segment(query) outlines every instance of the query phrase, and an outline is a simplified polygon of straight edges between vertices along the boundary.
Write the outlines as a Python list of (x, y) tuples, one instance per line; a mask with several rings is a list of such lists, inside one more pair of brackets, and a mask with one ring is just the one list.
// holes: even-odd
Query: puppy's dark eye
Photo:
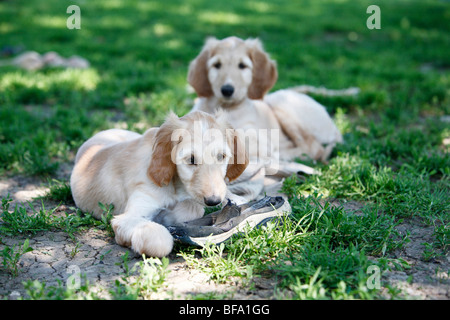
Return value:
[(238, 69), (244, 69), (248, 67), (243, 63), (241, 63), (243, 62), (239, 63), (238, 67), (240, 68)]
[(218, 62), (213, 65), (216, 69), (220, 69), (221, 68), (221, 64), (222, 63)]
[(221, 153), (217, 155), (217, 160), (220, 162), (224, 160), (225, 158), (225, 154)]
[(190, 162), (191, 165), (197, 165), (196, 160), (194, 156), (195, 155), (191, 155)]

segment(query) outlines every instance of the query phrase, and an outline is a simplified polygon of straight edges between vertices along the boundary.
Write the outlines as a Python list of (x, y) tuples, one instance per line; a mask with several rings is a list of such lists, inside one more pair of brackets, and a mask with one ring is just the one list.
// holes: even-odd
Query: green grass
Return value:
[(87, 228), (94, 227), (105, 230), (110, 233), (113, 233), (112, 228), (109, 223), (112, 208), (103, 206), (105, 210), (102, 220), (95, 220), (91, 214), (82, 212), (78, 209), (73, 213), (56, 214), (55, 211), (59, 208), (46, 209), (43, 203), (40, 208), (36, 208), (32, 203), (28, 203), (28, 207), (15, 205), (14, 209), (10, 209), (10, 204), (13, 200), (9, 198), (3, 198), (0, 216), (1, 221), (0, 228), (0, 235), (11, 236), (18, 236), (20, 235), (33, 236), (43, 231), (61, 230), (65, 232), (75, 241), (74, 234)]
[[(450, 113), (449, 87), (450, 5), (443, 1), (302, 1), (281, 0), (267, 1), (229, 1), (225, 4), (203, 0), (187, 1), (79, 1), (82, 17), (81, 30), (68, 30), (66, 8), (74, 2), (66, 1), (26, 1), (0, 2), (0, 46), (20, 47), (42, 53), (53, 50), (64, 56), (79, 55), (88, 59), (92, 66), (86, 70), (48, 69), (30, 72), (10, 67), (0, 67), (0, 175), (42, 175), (51, 189), (46, 198), (73, 206), (68, 182), (53, 180), (60, 165), (72, 161), (79, 146), (95, 132), (116, 126), (139, 131), (160, 124), (170, 109), (181, 115), (190, 110), (195, 96), (186, 90), (187, 65), (199, 52), (207, 36), (259, 37), (267, 50), (278, 63), (279, 79), (274, 89), (304, 84), (336, 89), (357, 86), (362, 92), (356, 97), (314, 97), (327, 107), (344, 135), (345, 143), (337, 147), (329, 164), (316, 164), (322, 175), (308, 177), (304, 182), (292, 176), (284, 182), (283, 189), (289, 196), (294, 215), (282, 225), (270, 224), (264, 228), (250, 231), (221, 247), (208, 247), (195, 252), (191, 247), (177, 245), (174, 250), (192, 265), (203, 270), (215, 281), (225, 282), (231, 277), (240, 278), (250, 285), (254, 277), (276, 277), (278, 284), (273, 292), (282, 298), (309, 299), (369, 299), (382, 297), (380, 290), (367, 288), (368, 268), (373, 264), (385, 271), (392, 263), (406, 269), (406, 264), (390, 259), (390, 253), (406, 244), (408, 236), (397, 233), (396, 226), (404, 220), (433, 227), (433, 241), (426, 245), (422, 259), (429, 260), (448, 254), (450, 221), (449, 184), (450, 167), (449, 144), (450, 132), (447, 118)], [(57, 218), (51, 208), (32, 209), (30, 214), (20, 207), (9, 208), (10, 199), (4, 198), (0, 237), (26, 234), (31, 237), (40, 230), (59, 229), (71, 233), (80, 226), (106, 226), (108, 209), (105, 205), (105, 219), (101, 223), (77, 213)], [(366, 29), (366, 7), (375, 3), (381, 7), (381, 30)], [(118, 284), (114, 297), (142, 298), (143, 294), (123, 284)], [(34, 298), (48, 298), (45, 284), (30, 283), (26, 286)], [(358, 214), (344, 208), (344, 202), (352, 200), (361, 205)], [(74, 296), (60, 288), (49, 288), (58, 296)], [(396, 288), (387, 289), (395, 298)]]
[(4, 270), (8, 271), (12, 276), (17, 276), (19, 272), (18, 263), (22, 255), (33, 250), (29, 245), (29, 239), (26, 239), (23, 244), (18, 246), (14, 244), (12, 247), (6, 246), (4, 248), (0, 253), (0, 257), (2, 258), (2, 263)]

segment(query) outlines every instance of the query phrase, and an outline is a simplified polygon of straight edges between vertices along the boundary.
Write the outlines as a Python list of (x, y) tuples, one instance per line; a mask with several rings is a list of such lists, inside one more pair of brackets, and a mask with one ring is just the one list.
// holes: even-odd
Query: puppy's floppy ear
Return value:
[(210, 97), (214, 95), (211, 85), (209, 81), (208, 76), (207, 62), (211, 55), (211, 48), (218, 40), (214, 38), (208, 38), (202, 50), (198, 56), (191, 62), (189, 66), (188, 77), (188, 81), (190, 85), (194, 88), (199, 97)]
[(163, 125), (161, 126), (156, 134), (151, 160), (147, 171), (147, 175), (157, 186), (161, 187), (170, 183), (176, 171), (176, 164), (173, 162), (171, 157), (173, 145), (172, 140), (172, 135), (173, 131), (176, 127), (176, 121), (179, 121), (178, 117), (173, 113), (171, 113)]
[(268, 55), (263, 49), (260, 40), (256, 39), (247, 39), (245, 43), (248, 49), (249, 56), (252, 61), (253, 65), (253, 77), (252, 82), (248, 90), (248, 97), (251, 99), (262, 99), (267, 92), (273, 87), (278, 78), (278, 74), (275, 61), (271, 60)]
[(237, 130), (231, 129), (227, 129), (227, 133), (228, 143), (232, 151), (232, 158), (229, 163), (227, 168), (226, 177), (228, 180), (230, 182), (238, 178), (244, 171), (248, 165), (249, 161), (248, 156), (243, 139), (245, 137), (240, 137)]

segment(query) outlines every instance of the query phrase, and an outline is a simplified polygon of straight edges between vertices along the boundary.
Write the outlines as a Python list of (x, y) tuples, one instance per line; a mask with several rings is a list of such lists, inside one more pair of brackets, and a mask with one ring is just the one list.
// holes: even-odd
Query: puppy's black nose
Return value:
[(207, 206), (215, 206), (221, 203), (223, 201), (217, 196), (213, 196), (209, 197), (204, 197), (204, 201)]
[(230, 85), (226, 84), (228, 85), (225, 85), (221, 87), (221, 91), (224, 97), (231, 97), (233, 95), (234, 91), (234, 87)]

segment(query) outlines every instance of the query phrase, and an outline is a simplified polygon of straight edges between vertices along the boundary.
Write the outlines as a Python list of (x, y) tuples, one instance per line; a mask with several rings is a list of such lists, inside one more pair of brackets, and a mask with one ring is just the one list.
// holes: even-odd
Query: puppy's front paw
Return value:
[(171, 251), (173, 247), (173, 239), (169, 231), (163, 226), (159, 224), (152, 222), (147, 223), (137, 227), (133, 230), (133, 234), (131, 238), (131, 246), (133, 250), (140, 254), (145, 254), (146, 256), (157, 257), (163, 257), (168, 255)]

